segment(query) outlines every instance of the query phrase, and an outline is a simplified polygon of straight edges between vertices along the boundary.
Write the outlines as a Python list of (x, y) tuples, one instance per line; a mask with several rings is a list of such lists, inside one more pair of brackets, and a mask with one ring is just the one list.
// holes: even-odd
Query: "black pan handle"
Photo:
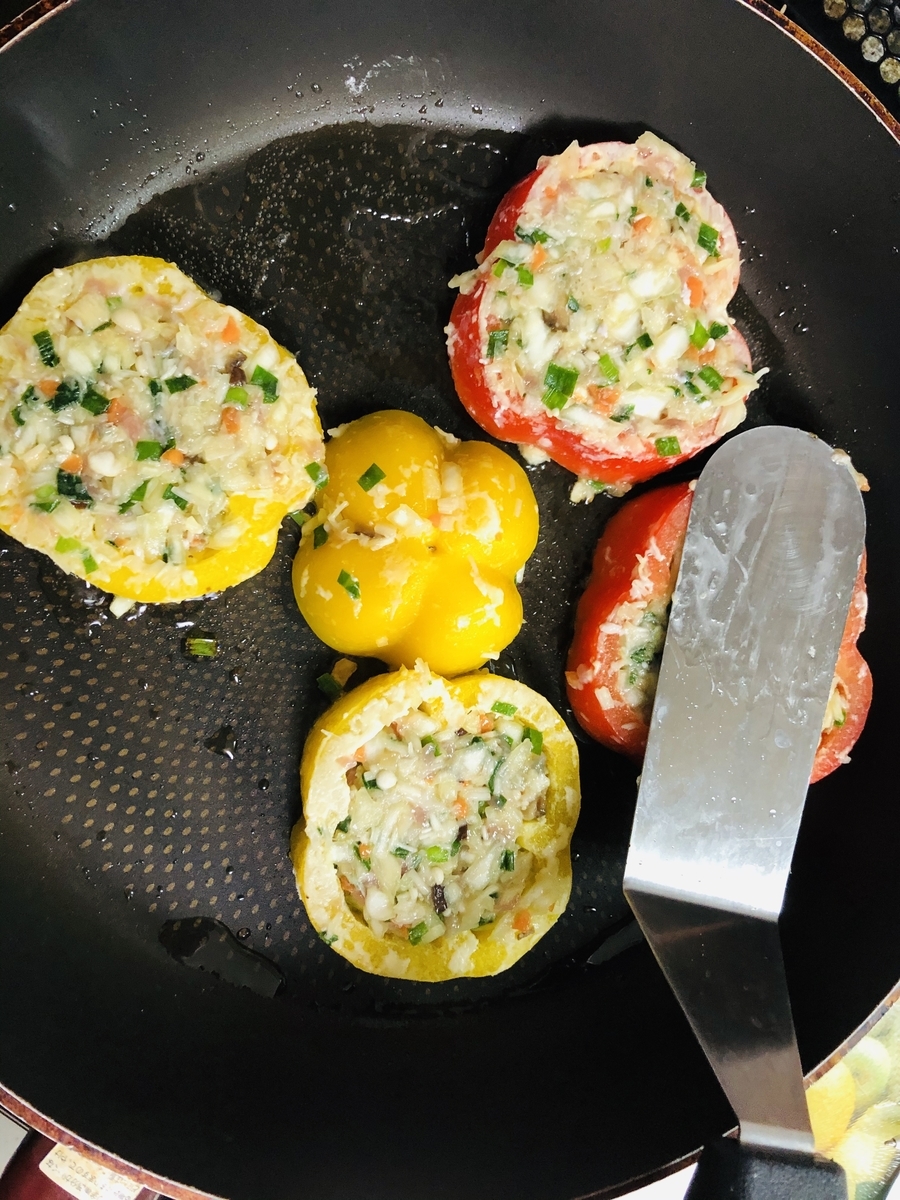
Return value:
[(820, 1156), (745, 1145), (733, 1138), (723, 1138), (703, 1150), (685, 1200), (848, 1200), (846, 1177), (840, 1165)]

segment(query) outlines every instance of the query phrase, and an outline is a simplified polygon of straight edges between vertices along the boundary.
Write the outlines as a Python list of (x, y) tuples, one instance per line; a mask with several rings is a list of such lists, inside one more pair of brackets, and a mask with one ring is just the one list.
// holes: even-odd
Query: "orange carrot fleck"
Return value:
[(73, 474), (78, 474), (82, 471), (83, 461), (81, 456), (73, 453), (61, 462), (60, 466), (63, 471)]
[(559, 189), (555, 186), (547, 186), (544, 190), (544, 194), (546, 198), (551, 200), (556, 198)]
[(221, 340), (227, 344), (237, 343), (240, 338), (240, 329), (234, 317), (231, 314), (220, 335)]
[(118, 424), (124, 415), (129, 411), (126, 405), (118, 398), (113, 398), (106, 412), (106, 417), (107, 421), (113, 424)]
[(241, 424), (239, 412), (237, 408), (230, 406), (226, 406), (222, 411), (221, 423), (225, 432), (233, 435), (240, 431)]
[(633, 230), (638, 234), (650, 226), (653, 218), (648, 214), (644, 214), (635, 219), (632, 226)]
[(160, 459), (172, 466), (181, 466), (185, 460), (185, 455), (180, 449), (173, 447), (161, 454)]
[(547, 252), (543, 244), (539, 243), (535, 245), (531, 260), (531, 271), (536, 271), (541, 267), (548, 257)]
[(479, 719), (479, 732), (484, 733), (492, 731), (495, 726), (495, 720), (492, 714), (486, 713), (481, 713)]
[(600, 387), (596, 385), (589, 385), (587, 390), (591, 401), (591, 407), (596, 411), (602, 414), (607, 414), (613, 411), (620, 398), (621, 389), (617, 387)]
[(690, 275), (686, 280), (689, 292), (689, 303), (692, 308), (698, 308), (702, 306), (704, 299), (705, 292), (702, 280), (698, 277), (694, 275)]
[(54, 396), (59, 386), (59, 382), (55, 380), (46, 379), (39, 382), (37, 385), (38, 390), (44, 395), (51, 399)]
[(452, 806), (452, 810), (454, 817), (458, 820), (462, 821), (465, 817), (467, 813), (467, 804), (465, 799), (460, 795), (454, 802)]
[(368, 843), (360, 842), (359, 847), (359, 851), (361, 858), (368, 858), (371, 853), (371, 847)]
[(513, 929), (520, 934), (526, 934), (534, 931), (529, 910), (525, 909), (517, 912), (512, 923)]

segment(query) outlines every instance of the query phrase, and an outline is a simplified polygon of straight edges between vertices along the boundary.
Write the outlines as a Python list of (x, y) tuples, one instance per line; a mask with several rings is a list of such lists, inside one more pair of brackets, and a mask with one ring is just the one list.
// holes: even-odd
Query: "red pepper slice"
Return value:
[[(594, 554), (592, 575), (577, 607), (574, 639), (569, 652), (566, 675), (568, 695), (575, 716), (584, 729), (600, 743), (641, 762), (649, 729), (650, 705), (634, 705), (623, 688), (621, 606), (637, 599), (660, 607), (670, 602), (690, 513), (692, 491), (689, 484), (677, 484), (652, 491), (622, 506), (609, 521)], [(872, 675), (856, 644), (864, 628), (867, 603), (864, 554), (856, 581), (835, 670), (847, 707), (844, 723), (823, 733), (817, 750), (810, 782), (815, 782), (845, 763), (865, 724), (872, 698)]]

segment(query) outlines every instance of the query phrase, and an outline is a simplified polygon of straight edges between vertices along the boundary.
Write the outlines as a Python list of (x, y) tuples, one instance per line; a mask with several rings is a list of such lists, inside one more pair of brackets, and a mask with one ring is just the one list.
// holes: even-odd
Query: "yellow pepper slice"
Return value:
[(526, 473), (510, 456), (487, 443), (461, 442), (437, 431), (413, 413), (390, 410), (371, 414), (339, 429), (326, 447), (327, 483), (318, 495), (319, 513), (306, 525), (294, 565), (293, 583), (298, 606), (316, 635), (339, 652), (376, 656), (393, 666), (411, 666), (421, 657), (441, 674), (454, 675), (478, 668), (509, 644), (522, 626), (522, 605), (514, 581), (536, 545), (539, 513)]
[[(486, 672), (446, 681), (422, 664), (371, 679), (339, 700), (316, 723), (306, 743), (301, 764), (303, 815), (292, 833), (292, 855), (300, 893), (312, 924), (326, 943), (360, 969), (381, 975), (427, 981), (495, 974), (510, 967), (544, 935), (565, 909), (571, 886), (570, 842), (580, 807), (578, 756), (575, 741), (560, 717), (545, 699), (524, 685)], [(350, 906), (335, 861), (336, 836), (348, 827), (351, 801), (349, 775), (356, 769), (362, 746), (417, 710), (454, 723), (459, 705), (492, 718), (495, 713), (511, 712), (539, 738), (549, 781), (542, 815), (522, 823), (516, 845), (533, 856), (516, 900), (483, 926), (449, 932), (428, 942), (416, 942), (411, 929), (373, 930), (364, 914)], [(462, 867), (453, 868), (450, 860), (447, 879), (460, 880)]]

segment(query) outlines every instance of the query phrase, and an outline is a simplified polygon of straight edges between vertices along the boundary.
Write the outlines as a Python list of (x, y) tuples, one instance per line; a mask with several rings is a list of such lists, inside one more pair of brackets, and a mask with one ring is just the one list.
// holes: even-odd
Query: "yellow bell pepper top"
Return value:
[[(302, 817), (292, 834), (292, 854), (299, 890), (311, 922), (325, 942), (359, 968), (376, 974), (426, 981), (494, 974), (511, 966), (544, 935), (565, 909), (571, 886), (570, 842), (580, 806), (578, 755), (573, 736), (548, 702), (523, 684), (484, 672), (446, 681), (421, 664), (374, 678), (339, 699), (316, 723), (306, 743), (301, 764)], [(406, 772), (402, 796), (396, 789), (398, 761)], [(403, 800), (418, 787), (419, 801)], [(491, 773), (491, 786), (477, 782)]]
[(316, 635), (338, 652), (379, 657), (392, 666), (411, 666), (421, 657), (442, 675), (454, 675), (475, 669), (497, 655), (517, 635), (522, 623), (522, 605), (514, 580), (534, 549), (538, 534), (538, 508), (525, 471), (504, 452), (485, 442), (458, 442), (409, 412), (390, 410), (371, 414), (339, 429), (326, 447), (327, 480), (317, 494), (318, 513), (306, 524), (293, 569), (294, 592), (301, 611)]

